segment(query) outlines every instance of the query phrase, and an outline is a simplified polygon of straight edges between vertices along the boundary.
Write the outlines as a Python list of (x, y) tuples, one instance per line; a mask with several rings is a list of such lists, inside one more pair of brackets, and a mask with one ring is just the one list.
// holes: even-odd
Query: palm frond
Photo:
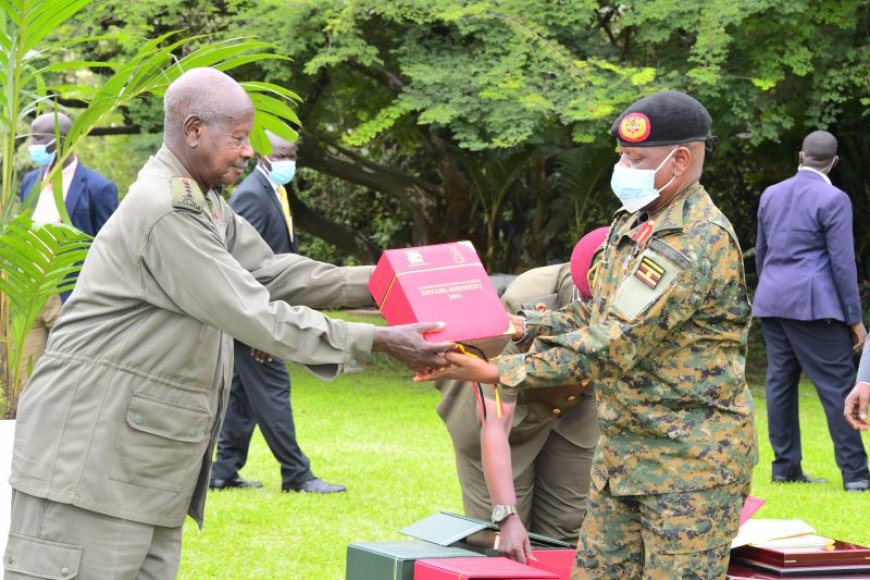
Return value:
[(0, 233), (0, 269), (4, 273), (0, 280), (0, 291), (9, 297), (13, 310), (28, 317), (36, 315), (49, 297), (71, 287), (74, 282), (67, 277), (80, 269), (91, 242), (91, 237), (74, 228), (61, 224), (36, 225), (30, 218), (29, 212), (17, 216)]
[(57, 28), (89, 4), (93, 0), (43, 0), (15, 3), (20, 5), (21, 11), (12, 18), (20, 32), (20, 48), (21, 54), (25, 54), (29, 51), (35, 49), (46, 37), (55, 32)]

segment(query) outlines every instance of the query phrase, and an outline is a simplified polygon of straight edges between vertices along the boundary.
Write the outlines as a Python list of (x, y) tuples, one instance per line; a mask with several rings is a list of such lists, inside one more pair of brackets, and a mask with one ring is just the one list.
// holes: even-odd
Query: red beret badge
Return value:
[(618, 130), (619, 137), (624, 141), (631, 143), (639, 143), (644, 141), (649, 137), (651, 129), (651, 124), (649, 119), (645, 114), (638, 112), (633, 112), (626, 115), (620, 122)]

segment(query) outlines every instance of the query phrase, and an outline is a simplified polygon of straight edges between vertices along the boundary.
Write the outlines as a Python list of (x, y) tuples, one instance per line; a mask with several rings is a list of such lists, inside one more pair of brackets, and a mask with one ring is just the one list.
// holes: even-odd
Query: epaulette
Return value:
[(183, 177), (176, 177), (172, 179), (172, 197), (173, 207), (177, 209), (184, 209), (198, 213), (202, 213), (207, 201), (195, 181), (188, 177)]

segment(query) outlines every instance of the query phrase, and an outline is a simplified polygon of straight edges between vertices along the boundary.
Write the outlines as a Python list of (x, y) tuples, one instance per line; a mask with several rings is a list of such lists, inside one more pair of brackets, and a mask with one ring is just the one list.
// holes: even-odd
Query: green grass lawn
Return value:
[[(209, 492), (205, 528), (200, 532), (189, 519), (185, 527), (180, 578), (263, 579), (343, 579), (346, 545), (359, 541), (382, 541), (403, 539), (398, 530), (437, 511), (462, 511), (449, 436), (434, 410), (440, 396), (431, 386), (411, 383), (409, 372), (381, 361), (364, 373), (345, 376), (327, 384), (292, 366), (294, 412), (300, 444), (311, 459), (314, 472), (325, 480), (348, 485), (348, 493), (325, 496), (280, 493), (280, 468), (257, 432), (243, 477), (263, 481), (264, 489)], [(846, 494), (842, 487), (822, 409), (811, 384), (801, 386), (801, 419), (805, 471), (815, 476), (827, 477), (828, 485), (771, 485), (770, 480), (771, 453), (767, 439), (763, 388), (754, 388), (761, 456), (754, 474), (753, 494), (768, 500), (756, 517), (773, 518), (802, 518), (821, 534), (870, 546), (870, 494)]]

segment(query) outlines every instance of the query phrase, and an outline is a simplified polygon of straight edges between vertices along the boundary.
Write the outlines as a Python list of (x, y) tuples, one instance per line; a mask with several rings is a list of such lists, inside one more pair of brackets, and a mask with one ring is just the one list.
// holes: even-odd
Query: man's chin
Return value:
[(223, 175), (219, 185), (231, 185), (235, 184), (244, 172), (244, 170), (238, 169), (232, 169)]

